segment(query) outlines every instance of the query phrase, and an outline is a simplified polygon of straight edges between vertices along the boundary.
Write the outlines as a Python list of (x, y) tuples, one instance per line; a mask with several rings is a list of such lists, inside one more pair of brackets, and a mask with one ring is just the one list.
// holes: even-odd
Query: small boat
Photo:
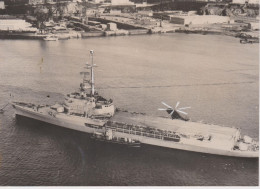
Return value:
[(70, 38), (69, 34), (57, 34), (58, 41), (59, 40), (66, 40), (70, 39)]
[(251, 44), (255, 43), (259, 43), (259, 39), (257, 38), (243, 38), (245, 39), (240, 39), (240, 43), (243, 44), (247, 44), (247, 43)]
[(42, 40), (49, 41), (57, 41), (58, 39), (58, 37), (54, 35), (51, 35), (46, 37)]

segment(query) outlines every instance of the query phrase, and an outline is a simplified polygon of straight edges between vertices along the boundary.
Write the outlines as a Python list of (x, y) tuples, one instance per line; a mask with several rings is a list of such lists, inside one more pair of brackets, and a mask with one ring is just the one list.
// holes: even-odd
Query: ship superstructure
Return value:
[[(85, 71), (81, 72), (83, 76), (83, 80), (81, 84), (80, 83), (80, 88), (79, 92), (75, 92), (67, 95), (65, 99), (65, 103), (64, 110), (61, 108), (62, 111), (64, 111), (69, 114), (76, 115), (93, 118), (109, 118), (113, 116), (115, 111), (115, 108), (111, 99), (107, 100), (101, 96), (95, 91), (94, 74), (94, 67), (97, 67), (96, 66), (93, 62), (93, 57), (94, 51), (90, 51), (92, 62), (91, 60), (92, 64), (86, 64)], [(89, 80), (88, 75), (90, 75), (90, 79)], [(58, 111), (58, 106), (57, 109)]]
[(91, 124), (102, 126), (106, 123), (107, 119), (111, 118), (115, 114), (115, 109), (112, 99), (108, 100), (101, 96), (95, 91), (94, 74), (94, 67), (96, 67), (93, 60), (94, 51), (90, 50), (91, 60), (91, 64), (85, 64), (85, 69), (81, 74), (83, 75), (83, 79), (81, 83), (78, 91), (68, 94), (65, 99), (64, 103), (60, 104), (48, 105), (37, 105), (29, 103), (19, 102), (14, 102), (12, 103), (16, 110), (16, 114), (42, 121), (56, 125), (85, 132), (92, 133), (94, 129), (90, 129), (85, 125)]
[(205, 124), (197, 122), (192, 122), (185, 118), (180, 118), (179, 112), (190, 107), (181, 108), (177, 109), (178, 104), (174, 108), (162, 102), (168, 109), (163, 109), (170, 114), (173, 119), (150, 116), (140, 113), (117, 110), (116, 112), (112, 100), (107, 100), (98, 94), (95, 89), (94, 74), (94, 69), (96, 66), (93, 62), (93, 56), (94, 52), (90, 50), (91, 58), (91, 64), (86, 64), (85, 70), (81, 72), (83, 79), (78, 91), (67, 95), (64, 103), (52, 105), (43, 105), (43, 106), (20, 102), (13, 102), (13, 106), (16, 110), (16, 114), (31, 118), (63, 127), (89, 133), (93, 139), (108, 142), (120, 144), (125, 144), (132, 147), (140, 147), (142, 143), (152, 145), (176, 149), (190, 151), (229, 156), (255, 158), (259, 157), (259, 147), (258, 142), (247, 136), (241, 137), (240, 130), (236, 128)]

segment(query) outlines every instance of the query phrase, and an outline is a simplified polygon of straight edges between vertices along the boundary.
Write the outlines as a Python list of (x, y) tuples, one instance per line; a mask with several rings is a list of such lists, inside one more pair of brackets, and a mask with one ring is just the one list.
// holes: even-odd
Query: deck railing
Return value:
[(137, 126), (131, 125), (127, 125), (129, 124), (115, 122), (109, 121), (107, 125), (106, 124), (106, 128), (111, 129), (116, 132), (120, 132), (128, 134), (139, 135), (137, 136), (142, 136), (159, 139), (163, 140), (164, 138), (165, 137), (173, 139), (177, 139), (175, 138), (179, 136), (170, 131), (165, 130), (161, 130), (150, 128), (146, 128), (141, 126), (135, 125)]

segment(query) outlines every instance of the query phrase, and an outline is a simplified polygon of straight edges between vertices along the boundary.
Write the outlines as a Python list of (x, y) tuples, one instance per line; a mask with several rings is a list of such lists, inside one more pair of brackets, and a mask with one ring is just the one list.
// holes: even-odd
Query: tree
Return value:
[(61, 2), (61, 0), (57, 0), (56, 4), (56, 8), (58, 15), (59, 13), (59, 18), (62, 19), (64, 15), (65, 9), (67, 9), (67, 7), (68, 3), (66, 2)]
[(37, 23), (39, 30), (40, 28), (41, 34), (43, 30), (44, 31), (46, 27), (45, 28), (44, 22), (48, 20), (49, 16), (48, 17), (49, 10), (45, 7), (41, 6), (37, 6), (37, 7), (34, 12), (35, 16), (37, 20)]

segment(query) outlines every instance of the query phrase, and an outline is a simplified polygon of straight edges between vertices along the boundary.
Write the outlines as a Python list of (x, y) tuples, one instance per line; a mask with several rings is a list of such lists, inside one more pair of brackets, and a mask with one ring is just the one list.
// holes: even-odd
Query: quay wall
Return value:
[(34, 39), (41, 40), (45, 37), (47, 36), (45, 35), (36, 35), (33, 33), (14, 33), (0, 32), (0, 39)]
[(150, 30), (146, 29), (131, 29), (133, 30), (129, 30), (128, 29), (129, 35), (141, 35), (150, 33)]
[(91, 32), (82, 32), (81, 34), (82, 38), (93, 37), (101, 37), (105, 36), (105, 32), (103, 31), (93, 31)]
[(87, 18), (91, 21), (97, 21), (102, 23), (103, 24), (107, 24), (111, 22), (116, 23), (118, 28), (121, 29), (127, 30), (140, 29), (146, 29), (146, 28), (133, 25), (128, 23), (124, 23), (117, 21), (107, 19), (92, 17)]

